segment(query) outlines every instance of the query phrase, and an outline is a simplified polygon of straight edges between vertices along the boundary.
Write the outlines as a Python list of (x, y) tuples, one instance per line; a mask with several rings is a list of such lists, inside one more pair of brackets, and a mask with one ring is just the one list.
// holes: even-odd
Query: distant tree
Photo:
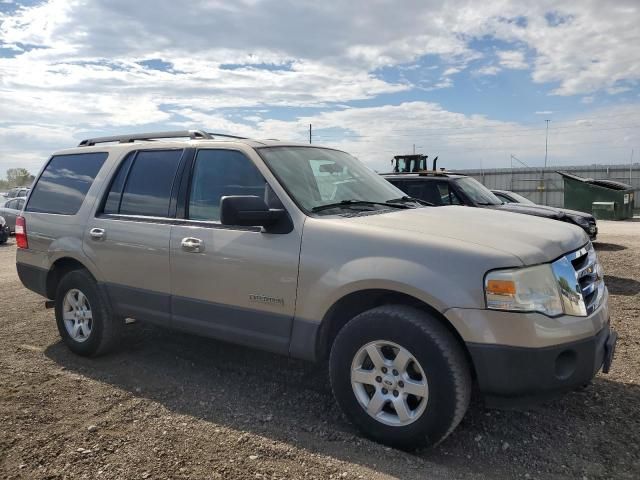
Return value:
[(29, 186), (34, 181), (35, 177), (29, 173), (29, 171), (23, 168), (11, 168), (6, 171), (6, 182), (8, 186)]

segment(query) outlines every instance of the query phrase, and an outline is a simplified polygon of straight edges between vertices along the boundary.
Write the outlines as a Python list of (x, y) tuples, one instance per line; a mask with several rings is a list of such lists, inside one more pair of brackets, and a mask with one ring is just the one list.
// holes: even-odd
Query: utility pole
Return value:
[(546, 178), (546, 173), (548, 153), (548, 132), (550, 119), (545, 120), (546, 124), (545, 150), (545, 157), (544, 168), (542, 178), (542, 186), (544, 193), (544, 204), (547, 205), (547, 197)]
[(310, 122), (309, 127), (309, 144), (312, 144), (312, 125)]
[(629, 184), (632, 185), (632, 172), (633, 162), (634, 150), (632, 147), (631, 152), (630, 162), (629, 179)]
[(546, 130), (545, 149), (545, 161), (544, 166), (546, 170), (547, 165), (548, 149), (548, 134), (549, 124), (550, 120), (548, 118), (546, 121), (545, 119), (546, 125)]

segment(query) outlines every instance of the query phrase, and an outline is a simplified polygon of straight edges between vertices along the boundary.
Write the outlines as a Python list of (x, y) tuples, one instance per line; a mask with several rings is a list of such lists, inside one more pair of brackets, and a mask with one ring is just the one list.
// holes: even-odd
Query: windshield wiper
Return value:
[(362, 205), (379, 205), (387, 207), (397, 208), (401, 208), (405, 209), (410, 208), (409, 206), (400, 204), (392, 204), (380, 202), (367, 201), (363, 200), (341, 200), (343, 201), (317, 206), (312, 208), (311, 211), (315, 213), (321, 211), (334, 208), (349, 208), (353, 206)]
[(395, 199), (388, 200), (387, 203), (399, 203), (412, 202), (427, 206), (436, 206), (433, 203), (413, 197), (408, 196), (404, 196), (399, 198)]

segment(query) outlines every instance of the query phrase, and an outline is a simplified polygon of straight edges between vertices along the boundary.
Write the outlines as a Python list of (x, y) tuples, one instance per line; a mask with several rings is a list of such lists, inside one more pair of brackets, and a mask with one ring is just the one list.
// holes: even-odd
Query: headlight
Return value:
[(563, 314), (563, 309), (557, 282), (554, 276), (551, 265), (545, 264), (532, 267), (493, 271), (488, 273), (485, 278), (485, 295), (488, 309), (519, 311), (519, 312), (539, 312), (551, 316)]

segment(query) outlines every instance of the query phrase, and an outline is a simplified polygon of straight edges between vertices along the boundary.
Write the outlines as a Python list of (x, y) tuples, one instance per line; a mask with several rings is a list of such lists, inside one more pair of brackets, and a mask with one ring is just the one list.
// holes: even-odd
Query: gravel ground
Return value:
[(73, 355), (60, 343), (51, 310), (45, 310), (42, 299), (21, 287), (14, 269), (15, 245), (0, 246), (0, 478), (56, 479), (61, 478), (188, 478), (192, 479), (351, 478), (640, 478), (640, 222), (600, 222), (601, 236), (597, 246), (611, 294), (612, 323), (621, 336), (611, 374), (599, 374), (590, 386), (528, 411), (488, 411), (476, 400), (458, 429), (438, 448), (408, 454), (366, 441), (342, 418), (332, 398), (324, 367), (140, 324), (129, 325), (118, 352), (91, 360)]

